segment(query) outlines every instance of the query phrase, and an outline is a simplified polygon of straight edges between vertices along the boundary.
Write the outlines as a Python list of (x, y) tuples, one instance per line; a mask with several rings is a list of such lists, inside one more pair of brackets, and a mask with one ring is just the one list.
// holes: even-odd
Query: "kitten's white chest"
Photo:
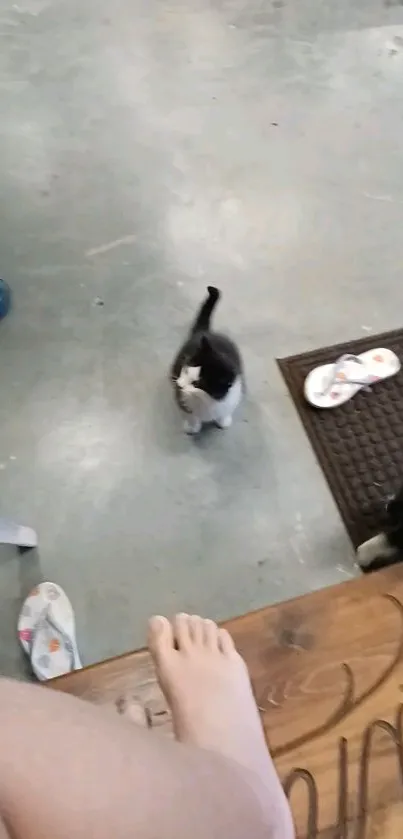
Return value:
[(195, 388), (192, 394), (189, 394), (187, 401), (188, 406), (194, 417), (198, 419), (201, 423), (216, 422), (219, 424), (229, 425), (233, 414), (240, 402), (242, 397), (242, 380), (239, 375), (235, 380), (225, 397), (221, 400), (216, 400), (203, 391), (199, 390)]
[(224, 398), (219, 401), (212, 400), (212, 404), (211, 408), (212, 414), (211, 421), (215, 421), (219, 422), (232, 416), (235, 410), (238, 406), (242, 397), (242, 382), (241, 377), (238, 377), (233, 384)]

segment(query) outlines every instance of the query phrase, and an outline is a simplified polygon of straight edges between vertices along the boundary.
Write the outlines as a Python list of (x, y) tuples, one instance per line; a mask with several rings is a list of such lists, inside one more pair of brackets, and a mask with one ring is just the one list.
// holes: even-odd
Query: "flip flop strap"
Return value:
[(347, 361), (352, 361), (360, 365), (365, 368), (365, 364), (360, 357), (352, 354), (344, 354), (335, 362), (332, 373), (327, 384), (322, 392), (322, 395), (327, 395), (335, 384), (340, 385), (346, 384), (350, 385), (352, 384), (361, 386), (369, 390), (369, 384), (368, 375), (363, 379), (346, 377), (342, 379), (338, 378), (340, 373), (342, 372)]
[(61, 636), (64, 646), (68, 653), (71, 659), (72, 670), (75, 670), (75, 654), (73, 645), (70, 638), (59, 624), (51, 613), (51, 603), (43, 610), (40, 616), (32, 631), (30, 647), (29, 651), (31, 656), (34, 643), (38, 634), (43, 627), (47, 624), (51, 626), (51, 628)]

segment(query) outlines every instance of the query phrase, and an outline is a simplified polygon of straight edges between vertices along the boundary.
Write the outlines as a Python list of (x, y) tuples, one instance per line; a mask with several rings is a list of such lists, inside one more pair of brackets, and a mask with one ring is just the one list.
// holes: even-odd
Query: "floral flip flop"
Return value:
[(61, 587), (53, 583), (45, 582), (37, 586), (30, 594), (23, 604), (18, 621), (18, 636), (24, 650), (30, 658), (33, 671), (39, 680), (43, 681), (82, 668), (81, 662), (76, 642), (74, 613), (70, 601)]
[(349, 400), (362, 388), (368, 389), (376, 383), (397, 374), (401, 366), (399, 359), (390, 349), (378, 348), (358, 355), (347, 354), (340, 357), (335, 363), (320, 366), (309, 372), (304, 384), (304, 395), (308, 402), (315, 407), (322, 408), (332, 408), (340, 406)]

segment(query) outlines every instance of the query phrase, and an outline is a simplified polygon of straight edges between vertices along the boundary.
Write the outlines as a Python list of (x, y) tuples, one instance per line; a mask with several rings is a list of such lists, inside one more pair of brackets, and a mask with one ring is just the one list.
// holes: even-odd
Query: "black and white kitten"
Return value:
[(243, 381), (242, 362), (239, 350), (233, 341), (226, 336), (210, 329), (211, 315), (220, 297), (219, 289), (208, 285), (208, 296), (204, 301), (191, 328), (187, 339), (177, 354), (172, 367), (171, 374), (177, 400), (180, 407), (187, 415), (184, 425), (185, 431), (190, 434), (197, 434), (205, 423), (215, 423), (222, 428), (227, 428), (231, 425), (234, 412), (241, 400), (243, 391)]
[(357, 549), (357, 561), (360, 567), (367, 570), (378, 568), (403, 560), (403, 485), (398, 492), (387, 502), (386, 509), (386, 523), (383, 531), (360, 545)]

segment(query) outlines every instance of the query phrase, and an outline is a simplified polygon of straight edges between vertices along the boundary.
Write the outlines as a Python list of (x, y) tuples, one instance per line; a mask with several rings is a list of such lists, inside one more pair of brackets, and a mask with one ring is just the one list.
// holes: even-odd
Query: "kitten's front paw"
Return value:
[(186, 434), (193, 435), (197, 434), (200, 432), (202, 425), (201, 421), (196, 419), (188, 419), (190, 420), (185, 420), (184, 425), (184, 430)]
[(232, 418), (231, 416), (227, 416), (217, 421), (217, 423), (216, 423), (221, 429), (225, 429), (229, 428), (232, 424)]

